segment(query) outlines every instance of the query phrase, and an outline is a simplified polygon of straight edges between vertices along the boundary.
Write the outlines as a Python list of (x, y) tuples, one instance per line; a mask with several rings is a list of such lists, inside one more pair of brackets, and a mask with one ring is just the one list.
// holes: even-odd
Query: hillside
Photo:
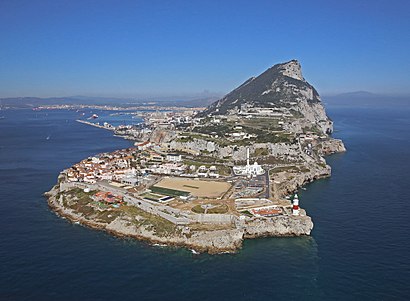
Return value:
[(315, 88), (306, 81), (303, 76), (300, 63), (296, 60), (292, 60), (288, 62), (275, 65), (256, 77), (251, 78), (222, 98), (212, 104), (197, 116), (203, 117), (213, 115), (232, 115), (237, 114), (241, 115), (276, 116), (280, 115), (285, 117), (303, 119), (308, 123), (315, 125), (326, 133), (331, 133), (333, 129), (331, 120), (327, 117), (319, 95)]

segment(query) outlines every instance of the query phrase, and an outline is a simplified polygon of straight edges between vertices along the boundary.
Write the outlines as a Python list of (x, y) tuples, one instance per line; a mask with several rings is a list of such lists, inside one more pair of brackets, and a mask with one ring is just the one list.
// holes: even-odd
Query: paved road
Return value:
[(270, 191), (270, 186), (269, 173), (269, 169), (268, 169), (265, 174), (266, 183), (265, 184), (266, 189), (265, 194), (265, 198), (270, 199), (271, 194)]

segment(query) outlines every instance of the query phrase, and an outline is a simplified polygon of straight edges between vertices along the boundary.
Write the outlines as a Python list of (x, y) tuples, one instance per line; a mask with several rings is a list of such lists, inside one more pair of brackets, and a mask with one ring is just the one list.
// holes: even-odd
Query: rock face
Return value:
[(274, 219), (262, 220), (255, 220), (250, 222), (249, 221), (244, 230), (244, 238), (251, 238), (269, 236), (290, 236), (309, 235), (313, 227), (313, 222), (309, 216), (302, 216), (294, 217), (282, 216)]
[(204, 151), (208, 151), (210, 156), (220, 158), (231, 157), (233, 162), (237, 162), (246, 160), (247, 150), (248, 148), (252, 156), (255, 153), (256, 149), (267, 148), (270, 155), (277, 157), (285, 157), (290, 160), (294, 157), (299, 155), (299, 148), (296, 144), (276, 143), (255, 143), (249, 146), (235, 146), (237, 145), (220, 146), (214, 142), (210, 142), (205, 139), (199, 139), (195, 138), (193, 141), (185, 142), (172, 141), (168, 144), (170, 149), (180, 151), (185, 151), (189, 150), (196, 153), (200, 153)]
[(52, 190), (47, 193), (49, 207), (59, 215), (69, 220), (94, 229), (103, 230), (120, 237), (130, 237), (154, 243), (172, 246), (180, 246), (189, 248), (201, 252), (207, 252), (211, 254), (230, 252), (234, 252), (241, 248), (244, 239), (268, 236), (292, 236), (309, 235), (313, 226), (310, 217), (304, 216), (292, 217), (294, 216), (281, 216), (265, 219), (261, 218), (257, 219), (249, 219), (247, 222), (237, 226), (232, 226), (225, 229), (215, 230), (207, 230), (185, 231), (181, 229), (166, 235), (160, 235), (155, 228), (148, 224), (144, 226), (137, 226), (131, 221), (144, 218), (137, 215), (122, 215), (111, 221), (104, 221), (88, 217), (83, 214), (64, 205), (63, 197), (57, 184)]
[(336, 153), (341, 153), (346, 151), (346, 149), (341, 139), (331, 139), (331, 140), (327, 140), (322, 142), (321, 145), (321, 155), (328, 155)]
[(331, 167), (328, 165), (321, 166), (319, 165), (312, 165), (310, 170), (307, 172), (292, 172), (294, 173), (285, 172), (279, 173), (274, 176), (275, 180), (281, 182), (281, 185), (277, 189), (276, 195), (283, 196), (291, 194), (304, 185), (318, 179), (329, 177), (331, 174)]
[(295, 59), (285, 63), (275, 65), (264, 72), (257, 77), (252, 77), (240, 86), (232, 91), (221, 99), (209, 106), (205, 111), (201, 112), (199, 116), (216, 115), (223, 115), (231, 113), (236, 113), (246, 108), (272, 108), (284, 112), (290, 113), (295, 117), (301, 118), (305, 119), (308, 123), (315, 124), (325, 133), (331, 133), (333, 129), (332, 121), (327, 117), (319, 95), (315, 88), (308, 83), (303, 77), (300, 63)]
[(180, 233), (166, 236), (160, 236), (156, 234), (154, 229), (150, 229), (145, 227), (136, 227), (130, 224), (125, 220), (121, 218), (118, 218), (105, 226), (105, 230), (118, 236), (124, 236), (131, 237), (155, 243), (178, 246), (183, 246), (194, 249), (201, 252), (215, 253), (228, 252), (234, 252), (242, 246), (243, 236), (243, 231), (236, 229), (230, 229), (210, 231), (199, 231), (191, 233), (188, 235)]

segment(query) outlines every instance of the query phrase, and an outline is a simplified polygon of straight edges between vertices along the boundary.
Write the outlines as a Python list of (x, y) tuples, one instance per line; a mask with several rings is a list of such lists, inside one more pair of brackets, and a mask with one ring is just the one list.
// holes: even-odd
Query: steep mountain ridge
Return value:
[(244, 114), (251, 109), (255, 110), (270, 109), (278, 112), (282, 112), (286, 115), (305, 120), (307, 124), (311, 123), (317, 125), (324, 133), (331, 133), (333, 130), (332, 121), (327, 117), (319, 95), (315, 88), (306, 81), (303, 76), (300, 63), (296, 60), (292, 60), (288, 62), (275, 65), (256, 77), (251, 78), (219, 100), (212, 104), (198, 116)]

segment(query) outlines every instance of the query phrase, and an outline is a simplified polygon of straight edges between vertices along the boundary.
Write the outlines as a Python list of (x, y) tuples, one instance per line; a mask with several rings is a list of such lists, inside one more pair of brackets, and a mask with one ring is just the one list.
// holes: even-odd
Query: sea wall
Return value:
[(231, 224), (236, 222), (237, 217), (233, 215), (225, 214), (196, 214), (191, 216), (191, 221), (194, 222), (202, 223), (219, 224)]

